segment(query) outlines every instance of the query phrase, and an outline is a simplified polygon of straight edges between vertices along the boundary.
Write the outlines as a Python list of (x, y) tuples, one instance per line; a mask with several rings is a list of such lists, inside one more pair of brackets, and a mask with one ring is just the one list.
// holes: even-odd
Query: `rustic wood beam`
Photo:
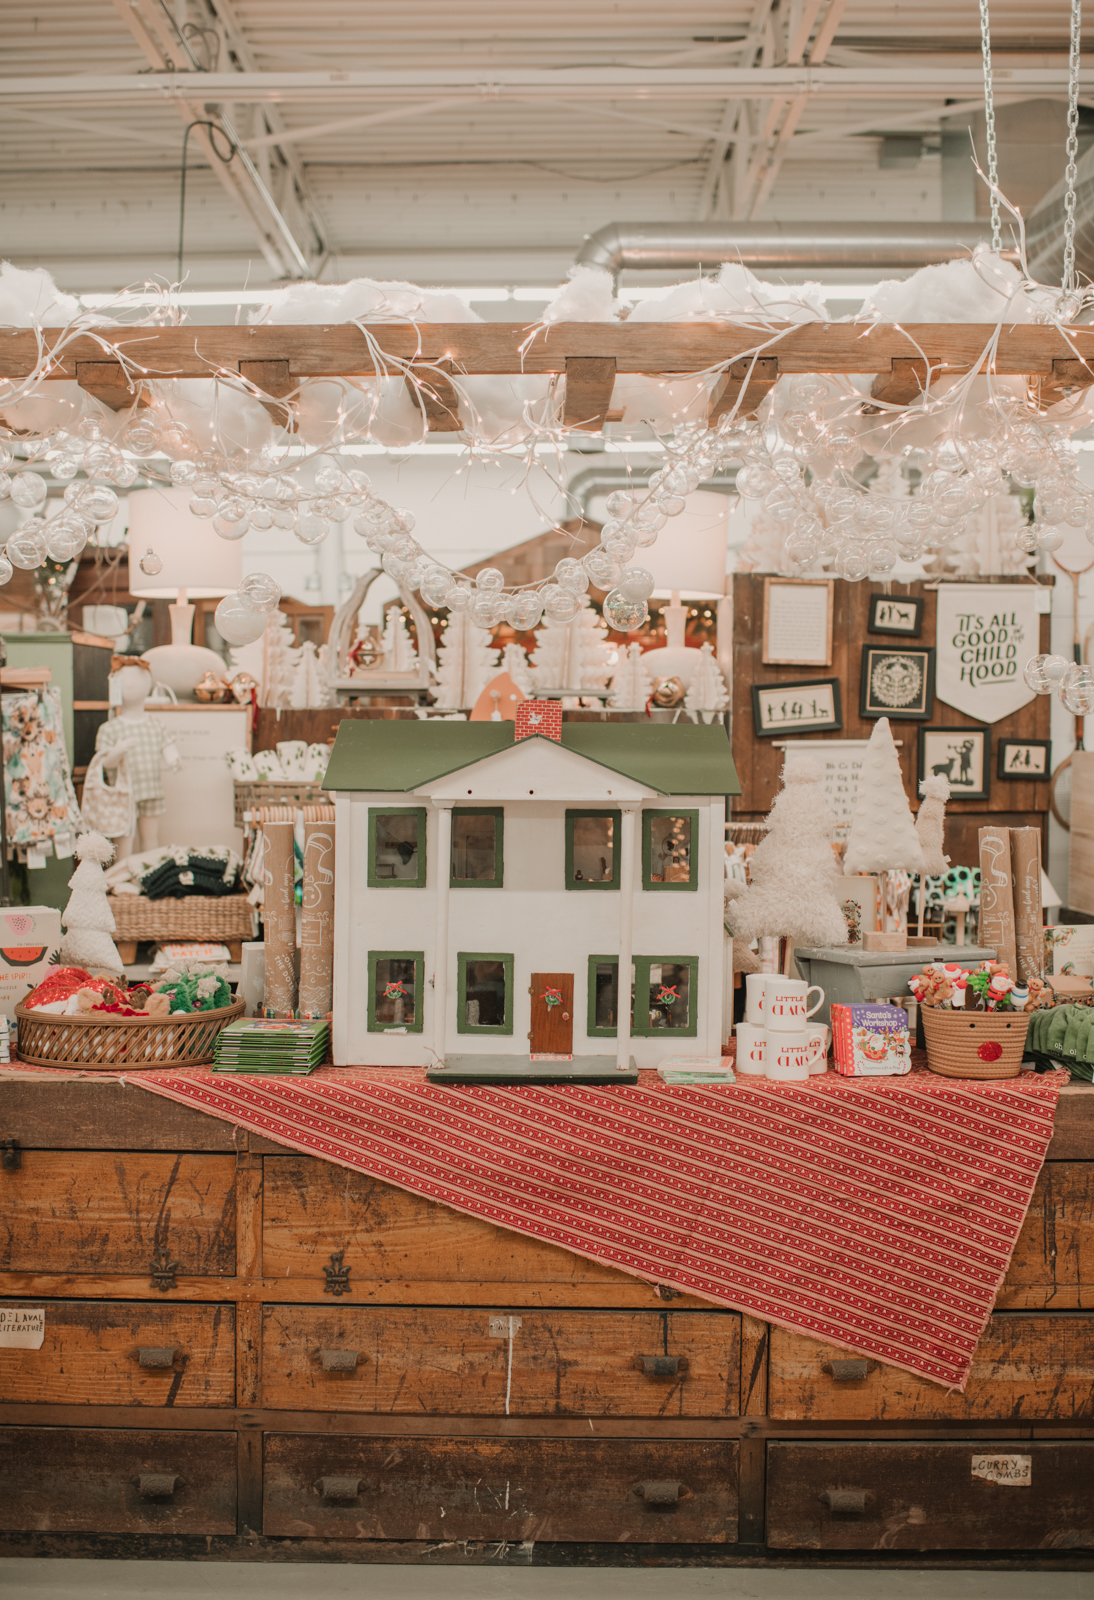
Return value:
[(138, 391), (131, 382), (121, 362), (108, 360), (80, 361), (76, 363), (75, 378), (81, 388), (108, 408), (116, 412), (127, 409), (133, 405)]
[(1094, 385), (1094, 365), (1072, 358), (1054, 358), (1052, 365), (1052, 373), (1040, 383), (1040, 394), (1051, 404), (1072, 392)]
[(937, 373), (940, 363), (936, 361), (929, 363), (925, 358), (913, 357), (909, 358), (893, 358), (889, 374), (879, 374), (872, 383), (871, 394), (873, 398), (887, 404), (908, 405), (920, 400), (926, 392), (933, 376)]
[[(691, 323), (555, 324), (529, 341), (528, 324), (374, 324), (368, 329), (385, 376), (400, 362), (429, 369), (434, 387), (438, 368), (467, 374), (553, 375), (566, 373), (568, 360), (614, 361), (616, 373), (681, 375), (743, 360), (760, 347), (764, 359), (777, 359), (779, 373), (876, 373), (891, 376), (894, 361), (914, 361), (930, 350), (930, 361), (956, 374), (975, 369), (1042, 379), (1085, 369), (1081, 358), (1073, 369), (1053, 366), (1087, 356), (1094, 366), (1094, 326), (1076, 326), (1064, 332), (1031, 323), (1004, 328), (989, 360), (993, 326), (978, 324), (873, 325), (809, 323), (757, 328), (715, 319)], [(222, 371), (240, 372), (242, 362), (286, 362), (294, 384), (307, 377), (374, 376), (377, 364), (372, 346), (355, 324), (328, 326), (265, 326), (127, 327), (62, 340), (62, 330), (35, 332), (0, 333), (0, 378), (27, 377), (36, 370), (45, 347), (48, 379), (77, 380), (77, 367), (108, 362), (111, 343), (138, 375), (147, 378), (213, 377)]]
[(608, 417), (616, 373), (616, 358), (609, 356), (587, 357), (567, 357), (565, 365), (566, 383), (563, 424), (581, 431), (600, 432)]
[(442, 369), (429, 366), (415, 365), (404, 380), (412, 401), (417, 409), (424, 410), (429, 432), (460, 432), (463, 425), (459, 417), (457, 392)]
[(241, 376), (261, 391), (259, 401), (275, 423), (291, 432), (296, 432), (297, 421), (288, 398), (296, 389), (298, 383), (292, 376), (288, 360), (276, 360), (240, 361), (238, 365)]
[(711, 396), (708, 412), (708, 425), (713, 426), (738, 405), (737, 415), (743, 418), (753, 417), (757, 408), (773, 387), (779, 375), (779, 360), (773, 357), (760, 357), (753, 360), (745, 359), (735, 362), (716, 384)]

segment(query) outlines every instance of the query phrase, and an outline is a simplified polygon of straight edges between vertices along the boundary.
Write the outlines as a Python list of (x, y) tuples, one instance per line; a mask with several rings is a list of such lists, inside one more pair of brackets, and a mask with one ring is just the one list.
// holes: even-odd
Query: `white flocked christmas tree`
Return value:
[(643, 662), (643, 652), (639, 644), (632, 643), (623, 651), (612, 681), (610, 705), (618, 711), (645, 711), (653, 691), (652, 679)]
[(249, 672), (258, 682), (258, 702), (260, 706), (286, 709), (292, 706), (294, 682), (302, 651), (294, 645), (292, 627), (285, 613), (278, 611), (273, 613), (261, 638), (248, 645), (230, 649), (233, 670)]
[(68, 885), (72, 893), (61, 918), (66, 930), (60, 952), (61, 962), (93, 972), (104, 970), (121, 974), (123, 965), (111, 935), (116, 926), (107, 896), (107, 886), (103, 869), (114, 857), (114, 846), (101, 833), (92, 831), (79, 835), (73, 848), (79, 864)]
[(888, 717), (876, 722), (864, 756), (861, 777), (848, 837), (844, 863), (844, 873), (855, 875), (900, 870), (911, 873), (923, 873), (924, 867), (923, 850), (905, 792), (899, 761)]
[(715, 658), (712, 645), (704, 642), (700, 648), (699, 659), (684, 701), (685, 709), (710, 715), (723, 711), (728, 703), (728, 694), (724, 678)]
[(611, 672), (610, 661), (611, 647), (607, 640), (607, 626), (586, 595), (577, 613), (570, 621), (560, 622), (548, 617), (536, 634), (536, 649), (532, 659), (532, 672), (537, 693), (566, 689), (576, 692), (590, 692), (603, 689)]
[(799, 946), (841, 946), (847, 942), (847, 923), (838, 898), (840, 879), (830, 841), (836, 823), (823, 793), (823, 769), (815, 758), (802, 756), (784, 768), (783, 786), (767, 819), (769, 831), (749, 861), (750, 885), (727, 907), (734, 938), (747, 941), (764, 937), (787, 937)]
[(306, 640), (299, 650), (299, 658), (294, 669), (290, 697), (290, 706), (295, 709), (319, 708), (330, 704), (329, 691), (317, 648), (313, 642)]
[(472, 623), (466, 611), (452, 611), (438, 649), (436, 701), (438, 710), (451, 711), (466, 710), (473, 707), (486, 684), (497, 672), (499, 652), (491, 647), (491, 632)]
[(521, 692), (528, 698), (533, 698), (535, 693), (532, 674), (525, 649), (515, 643), (505, 645), (502, 653), (501, 670), (506, 673)]

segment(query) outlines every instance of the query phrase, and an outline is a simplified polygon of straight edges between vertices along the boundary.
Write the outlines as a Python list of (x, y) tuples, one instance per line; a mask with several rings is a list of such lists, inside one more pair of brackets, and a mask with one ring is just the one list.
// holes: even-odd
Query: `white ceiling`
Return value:
[[(103, 291), (176, 272), (183, 125), (209, 104), (224, 108), (254, 167), (229, 190), (190, 137), (185, 266), (191, 289), (262, 287), (280, 276), (259, 239), (271, 216), (254, 220), (254, 180), (268, 189), (308, 266), (329, 281), (359, 274), (458, 284), (551, 284), (564, 275), (585, 234), (615, 220), (960, 220), (976, 204), (971, 185), (945, 182), (938, 137), (947, 99), (961, 166), (980, 97), (979, 19), (975, 0), (845, 0), (626, 0), (421, 0), (413, 6), (370, 0), (32, 0), (6, 11), (0, 70), (0, 251), (21, 266), (44, 265), (71, 291)], [(997, 88), (1001, 103), (1062, 98), (1069, 12), (1061, 0), (991, 0)], [(912, 168), (879, 167), (883, 133), (922, 133), (927, 148)], [(1063, 151), (1045, 147), (1045, 189), (1062, 171)]]

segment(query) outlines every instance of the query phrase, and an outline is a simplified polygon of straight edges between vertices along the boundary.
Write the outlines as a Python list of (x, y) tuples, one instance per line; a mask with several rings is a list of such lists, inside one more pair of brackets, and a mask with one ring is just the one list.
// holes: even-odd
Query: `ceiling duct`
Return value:
[[(990, 243), (990, 228), (974, 223), (689, 223), (610, 223), (587, 237), (576, 259), (578, 264), (602, 267), (616, 275), (625, 270), (689, 270), (718, 267), (726, 261), (738, 261), (755, 270), (826, 270), (907, 271), (968, 256), (977, 243)], [(1091, 168), (1091, 198), (1094, 202), (1094, 172)]]

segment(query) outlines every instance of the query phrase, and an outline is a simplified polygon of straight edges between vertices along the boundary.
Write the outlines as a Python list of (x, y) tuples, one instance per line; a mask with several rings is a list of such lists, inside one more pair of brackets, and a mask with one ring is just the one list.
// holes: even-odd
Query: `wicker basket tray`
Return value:
[(216, 1038), (223, 1027), (243, 1014), (245, 1003), (240, 999), (228, 1007), (162, 1019), (128, 1018), (109, 1015), (63, 1016), (15, 1006), (18, 1027), (17, 1058), (29, 1064), (90, 1071), (150, 1070), (192, 1066), (213, 1061)]
[(245, 894), (221, 896), (196, 896), (150, 900), (142, 896), (111, 896), (108, 901), (116, 923), (115, 941), (119, 946), (142, 941), (191, 941), (232, 943), (254, 939), (256, 930), (256, 912)]
[(1005, 1079), (1019, 1076), (1030, 1016), (1023, 1012), (990, 1012), (950, 1010), (924, 1006), (920, 1010), (924, 1029), (928, 1067), (935, 1073), (953, 1078), (976, 1079)]
[(244, 827), (244, 813), (265, 806), (300, 806), (329, 803), (328, 793), (317, 782), (296, 781), (262, 781), (234, 782), (235, 821), (237, 826)]

